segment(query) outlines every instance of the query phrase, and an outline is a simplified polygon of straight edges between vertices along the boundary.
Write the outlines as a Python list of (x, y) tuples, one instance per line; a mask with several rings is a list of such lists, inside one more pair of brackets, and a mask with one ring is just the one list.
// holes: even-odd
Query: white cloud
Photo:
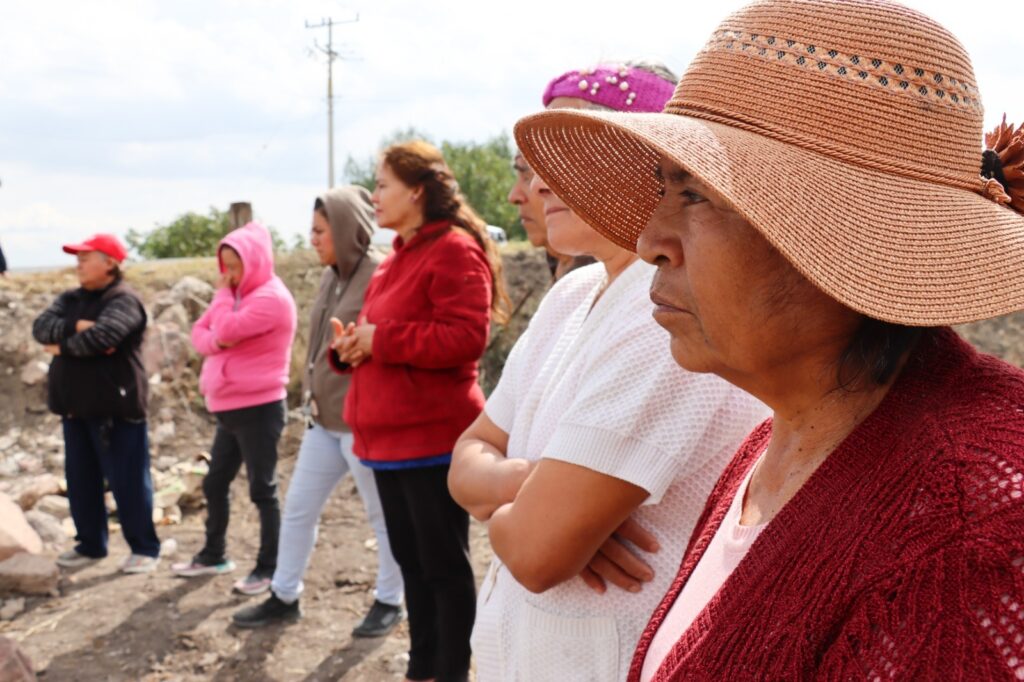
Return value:
[[(310, 51), (314, 38), (324, 41), (325, 32), (306, 30), (304, 21), (361, 14), (359, 23), (335, 27), (335, 44), (357, 58), (336, 63), (336, 167), (339, 174), (348, 153), (363, 159), (394, 129), (414, 125), (440, 139), (475, 139), (510, 130), (516, 119), (537, 109), (545, 81), (564, 70), (607, 59), (655, 56), (680, 72), (720, 19), (743, 2), (695, 3), (640, 2), (602, 10), (581, 1), (522, 0), (516, 3), (451, 2), (435, 3), (389, 0), (353, 4), (327, 0), (180, 0), (172, 4), (155, 0), (54, 1), (43, 3), (6, 3), (0, 28), (5, 64), (0, 80), (4, 104), (0, 109), (0, 236), (13, 264), (53, 264), (53, 243), (102, 229), (119, 232), (170, 220), (179, 213), (246, 199), (254, 202), (257, 214), (286, 233), (306, 231), (312, 199), (325, 183), (325, 67)], [(1006, 110), (1011, 120), (1024, 118), (1024, 80), (1016, 65), (1016, 29), (1024, 19), (1024, 3), (993, 0), (983, 7), (958, 1), (910, 0), (912, 4), (949, 26), (971, 52), (987, 109), (986, 124), (991, 127)]]

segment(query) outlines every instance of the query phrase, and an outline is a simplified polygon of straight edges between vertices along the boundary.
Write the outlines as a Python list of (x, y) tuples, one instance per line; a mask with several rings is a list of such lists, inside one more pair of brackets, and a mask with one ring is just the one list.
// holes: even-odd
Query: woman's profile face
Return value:
[(319, 258), (321, 264), (326, 266), (331, 265), (335, 265), (337, 261), (333, 243), (333, 237), (328, 218), (321, 211), (314, 210), (313, 213), (310, 237), (310, 241)]
[(108, 282), (110, 278), (112, 259), (100, 251), (84, 251), (77, 254), (77, 262), (76, 271), (80, 284), (83, 288), (91, 290), (103, 288)]
[(650, 288), (655, 320), (670, 332), (672, 354), (677, 363), (691, 371), (712, 372), (742, 385), (754, 377), (784, 367), (803, 353), (832, 348), (850, 337), (860, 317), (829, 297), (800, 275), (758, 232), (717, 193), (670, 161), (662, 160), (659, 171), (664, 183), (664, 196), (637, 242), (639, 256), (658, 267)]
[(244, 265), (237, 252), (231, 247), (225, 246), (220, 249), (220, 259), (231, 287), (238, 287), (241, 282), (244, 272)]
[[(529, 188), (534, 195), (539, 194), (543, 202), (548, 244), (557, 252), (572, 256), (595, 256), (602, 250), (606, 250), (612, 244), (592, 228), (562, 202), (535, 173)], [(545, 108), (550, 109), (586, 109), (592, 107), (587, 101), (579, 98), (555, 97)]]
[(375, 209), (376, 219), (379, 226), (389, 228), (396, 228), (404, 226), (411, 222), (422, 221), (422, 209), (418, 203), (423, 190), (418, 187), (414, 188), (407, 185), (397, 176), (387, 164), (381, 162), (378, 166), (376, 174), (376, 186), (371, 196)]
[(592, 228), (565, 204), (546, 184), (539, 175), (534, 174), (530, 187), (532, 192), (539, 194), (543, 202), (545, 223), (547, 228), (547, 240), (552, 249), (562, 254), (572, 256), (596, 256), (610, 248), (615, 248), (613, 244)]

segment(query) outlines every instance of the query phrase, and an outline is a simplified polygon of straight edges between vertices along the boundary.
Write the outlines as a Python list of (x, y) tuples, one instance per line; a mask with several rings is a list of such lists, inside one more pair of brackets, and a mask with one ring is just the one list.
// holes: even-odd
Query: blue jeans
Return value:
[(75, 549), (83, 555), (99, 558), (108, 554), (108, 522), (104, 496), (104, 480), (108, 483), (117, 505), (118, 518), (125, 538), (133, 554), (159, 557), (160, 545), (153, 522), (153, 488), (150, 474), (147, 426), (146, 421), (132, 422), (115, 418), (63, 418), (65, 446), (65, 469), (71, 515), (76, 527), (78, 544)]
[(369, 522), (376, 536), (379, 563), (374, 597), (381, 602), (396, 606), (402, 603), (403, 587), (401, 572), (392, 554), (373, 472), (359, 462), (352, 452), (353, 434), (329, 431), (316, 424), (305, 432), (287, 493), (280, 535), (276, 569), (273, 576), (272, 589), (279, 598), (287, 602), (296, 601), (303, 589), (302, 577), (307, 568), (316, 539), (319, 519), (327, 499), (346, 473), (351, 473), (364, 504)]

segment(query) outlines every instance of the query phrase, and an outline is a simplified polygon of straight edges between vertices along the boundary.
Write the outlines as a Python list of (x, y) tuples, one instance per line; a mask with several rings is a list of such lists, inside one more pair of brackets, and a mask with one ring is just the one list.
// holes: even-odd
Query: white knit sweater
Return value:
[(766, 406), (715, 376), (684, 372), (669, 354), (669, 335), (653, 321), (648, 293), (653, 267), (639, 261), (625, 270), (594, 304), (606, 276), (600, 263), (572, 272), (552, 288), (508, 358), (501, 380), (484, 408), (492, 421), (509, 434), (508, 457), (535, 460), (543, 457), (570, 462), (633, 483), (651, 494), (633, 517), (659, 539), (661, 552), (645, 556), (657, 575), (638, 595), (612, 587), (599, 596), (577, 577), (538, 596), (524, 589), (496, 559), (480, 591), (473, 643), (479, 682), (563, 680), (624, 680), (634, 647), (646, 622), (673, 578), (708, 493), (743, 438), (768, 415)]

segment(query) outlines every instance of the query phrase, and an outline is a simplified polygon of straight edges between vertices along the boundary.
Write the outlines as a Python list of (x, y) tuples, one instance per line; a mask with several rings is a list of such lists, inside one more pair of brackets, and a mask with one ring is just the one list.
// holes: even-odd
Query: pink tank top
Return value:
[(763, 453), (743, 481), (724, 519), (653, 639), (646, 656), (640, 678), (641, 682), (650, 682), (664, 659), (678, 639), (682, 636), (736, 568), (766, 525), (748, 526), (740, 525), (743, 503), (752, 473), (763, 458)]

